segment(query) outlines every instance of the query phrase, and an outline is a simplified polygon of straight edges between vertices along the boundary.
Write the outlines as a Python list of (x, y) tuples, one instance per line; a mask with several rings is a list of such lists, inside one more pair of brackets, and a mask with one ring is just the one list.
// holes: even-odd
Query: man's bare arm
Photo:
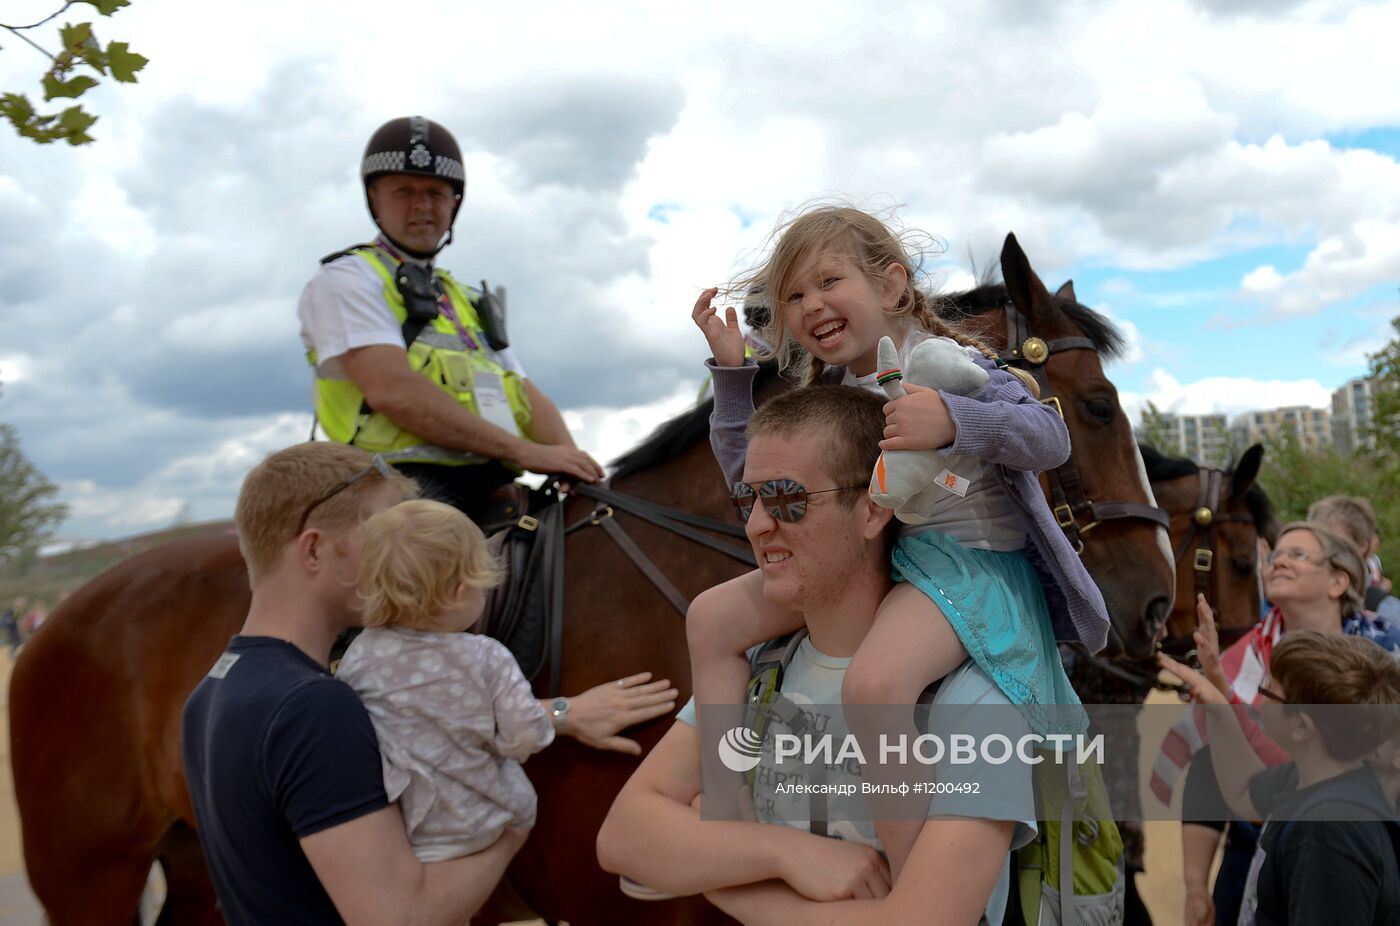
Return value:
[(691, 803), (700, 791), (698, 734), (693, 727), (678, 721), (643, 761), (617, 797), (599, 833), (597, 843), (599, 862), (605, 870), (622, 874), (653, 889), (683, 895), (781, 877), (802, 882), (804, 890), (827, 893), (828, 898), (872, 895), (888, 877), (878, 854), (873, 849), (812, 836), (786, 826), (734, 821), (704, 821)]
[(399, 807), (393, 805), (306, 837), (299, 842), (320, 881), (348, 926), (461, 926), (486, 902), (527, 834), (510, 829), (494, 845), (482, 852), (449, 861), (426, 864), (419, 861), (410, 848)]
[(1013, 822), (976, 819), (939, 819), (926, 822), (914, 846), (901, 876), (886, 898), (819, 903), (804, 898), (786, 885), (773, 882), (708, 892), (705, 896), (731, 916), (750, 926), (888, 926), (893, 923), (947, 924), (961, 926), (979, 921), (1007, 859), (1014, 829)]
[(601, 477), (602, 469), (590, 456), (574, 447), (571, 437), (566, 445), (522, 439), (468, 411), (436, 386), (411, 369), (406, 351), (398, 346), (380, 344), (350, 350), (339, 358), (349, 378), (362, 392), (372, 408), (388, 416), (395, 424), (439, 446), (510, 462), (536, 473), (566, 473), (591, 482)]

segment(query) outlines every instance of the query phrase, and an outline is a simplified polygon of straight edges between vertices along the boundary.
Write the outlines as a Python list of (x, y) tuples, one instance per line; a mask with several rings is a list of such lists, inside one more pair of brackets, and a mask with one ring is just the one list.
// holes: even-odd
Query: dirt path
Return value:
[(0, 926), (39, 926), (41, 919), (40, 909), (29, 888), (23, 873), (23, 862), (20, 839), (20, 829), (11, 773), (8, 733), (8, 686), (12, 663), (8, 647), (2, 647), (0, 651), (0, 750), (3, 754), (0, 764)]

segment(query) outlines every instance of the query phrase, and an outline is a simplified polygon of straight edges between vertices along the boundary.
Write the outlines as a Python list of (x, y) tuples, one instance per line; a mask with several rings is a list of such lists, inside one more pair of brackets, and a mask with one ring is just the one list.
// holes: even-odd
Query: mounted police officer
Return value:
[(380, 233), (373, 242), (330, 254), (303, 291), (298, 308), (302, 338), (315, 371), (315, 413), (328, 438), (380, 454), (418, 482), (425, 495), (442, 499), (477, 517), (490, 494), (523, 471), (564, 474), (587, 482), (603, 478), (604, 470), (589, 454), (577, 448), (555, 404), (532, 383), (511, 350), (505, 328), (503, 293), (467, 288), (433, 263), (439, 251), (452, 241), (452, 229), (466, 190), (461, 152), (453, 136), (437, 122), (416, 116), (389, 120), (374, 133), (365, 149), (361, 171), (368, 207)]

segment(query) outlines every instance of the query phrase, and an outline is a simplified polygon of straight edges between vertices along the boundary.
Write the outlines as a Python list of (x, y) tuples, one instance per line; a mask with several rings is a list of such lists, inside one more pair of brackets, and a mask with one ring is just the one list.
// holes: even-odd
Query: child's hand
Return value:
[(928, 450), (945, 448), (953, 443), (956, 438), (957, 430), (941, 394), (936, 390), (906, 382), (907, 395), (884, 405), (886, 423), (883, 440), (879, 444), (880, 450)]
[(1228, 696), (1220, 691), (1205, 675), (1181, 663), (1160, 652), (1157, 656), (1159, 666), (1176, 677), (1189, 686), (1192, 699), (1195, 703), (1225, 705), (1229, 704)]
[(724, 319), (720, 317), (717, 309), (710, 304), (719, 290), (713, 286), (701, 292), (692, 312), (692, 318), (705, 335), (716, 365), (722, 367), (736, 367), (744, 365), (744, 336), (738, 321), (736, 307), (726, 307)]
[(1196, 604), (1197, 608), (1198, 628), (1193, 633), (1197, 656), (1203, 674), (1219, 689), (1228, 696), (1231, 686), (1222, 666), (1217, 630), (1213, 613), (1203, 594), (1198, 593)]

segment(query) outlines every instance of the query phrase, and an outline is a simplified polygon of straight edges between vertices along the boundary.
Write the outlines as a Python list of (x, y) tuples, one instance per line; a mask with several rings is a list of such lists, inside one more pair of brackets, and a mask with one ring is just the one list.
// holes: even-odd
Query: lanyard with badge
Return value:
[[(480, 352), (482, 345), (464, 323), (443, 286), (429, 268), (418, 264), (404, 263), (399, 266), (396, 280), (409, 319), (424, 320), (425, 324), (441, 314), (450, 320), (464, 346), (470, 351)], [(507, 397), (502, 377), (498, 374), (473, 367), (470, 371), (472, 392), (480, 417), (513, 434), (519, 434), (519, 428)]]

